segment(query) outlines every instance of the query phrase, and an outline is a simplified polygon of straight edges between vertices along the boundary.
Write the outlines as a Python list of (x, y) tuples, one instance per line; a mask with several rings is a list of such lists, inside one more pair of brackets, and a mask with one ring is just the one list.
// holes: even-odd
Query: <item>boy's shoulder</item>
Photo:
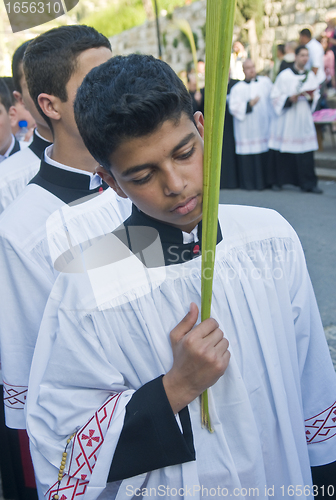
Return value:
[(26, 147), (22, 148), (14, 154), (8, 157), (5, 161), (0, 164), (0, 182), (3, 182), (4, 177), (13, 175), (16, 171), (20, 172), (30, 165), (37, 163), (39, 168), (40, 163), (40, 159), (35, 154), (28, 146), (24, 146)]
[(274, 210), (265, 208), (241, 205), (231, 205), (219, 204), (218, 216), (222, 231), (223, 241), (230, 242), (233, 246), (241, 243), (245, 244), (252, 241), (274, 238), (287, 238), (296, 239), (296, 234), (291, 226), (279, 213)]
[(0, 237), (7, 239), (19, 246), (19, 247), (27, 249), (33, 241), (39, 240), (46, 232), (45, 224), (48, 217), (64, 203), (48, 191), (34, 184), (32, 185), (27, 185), (21, 192), (0, 215)]

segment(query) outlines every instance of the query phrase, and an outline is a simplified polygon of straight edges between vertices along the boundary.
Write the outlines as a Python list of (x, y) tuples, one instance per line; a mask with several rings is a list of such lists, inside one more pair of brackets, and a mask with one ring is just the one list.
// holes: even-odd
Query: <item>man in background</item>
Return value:
[(324, 51), (322, 46), (320, 42), (312, 37), (311, 31), (307, 28), (304, 29), (299, 32), (299, 44), (304, 46), (308, 49), (309, 55), (309, 59), (305, 67), (306, 70), (311, 70), (316, 75), (319, 85), (320, 85), (325, 81), (326, 77), (324, 69)]
[(265, 76), (257, 76), (254, 62), (250, 58), (243, 62), (243, 68), (245, 76), (245, 80), (237, 83), (231, 90), (229, 101), (229, 105), (230, 111), (234, 118), (233, 122), (237, 156), (239, 188), (249, 190), (256, 189), (260, 190), (266, 187), (265, 175), (268, 162), (268, 145), (270, 116), (269, 95), (271, 90), (272, 84), (271, 80)]

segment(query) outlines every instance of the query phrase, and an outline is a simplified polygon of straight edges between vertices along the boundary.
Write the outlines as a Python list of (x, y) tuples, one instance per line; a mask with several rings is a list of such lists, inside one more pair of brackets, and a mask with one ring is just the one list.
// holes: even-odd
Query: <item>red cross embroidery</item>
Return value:
[(92, 447), (92, 441), (96, 441), (98, 443), (100, 439), (100, 437), (99, 436), (93, 437), (95, 430), (91, 429), (89, 431), (89, 436), (88, 436), (84, 434), (82, 436), (82, 440), (88, 440), (88, 443), (87, 441), (86, 446)]

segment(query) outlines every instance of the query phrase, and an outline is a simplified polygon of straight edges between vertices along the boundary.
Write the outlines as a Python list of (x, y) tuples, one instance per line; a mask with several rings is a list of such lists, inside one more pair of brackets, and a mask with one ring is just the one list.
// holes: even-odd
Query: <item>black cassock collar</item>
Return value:
[(34, 131), (33, 135), (33, 139), (30, 145), (28, 146), (35, 155), (40, 159), (42, 158), (42, 155), (45, 149), (52, 144), (52, 143), (38, 136), (37, 135), (35, 131)]
[(85, 174), (69, 171), (53, 166), (42, 159), (39, 172), (37, 174), (28, 184), (35, 184), (40, 186), (63, 201), (65, 203), (71, 203), (87, 196), (92, 195), (108, 188), (108, 185), (103, 181), (101, 186), (94, 189), (90, 189), (90, 176)]
[[(191, 260), (197, 257), (201, 254), (202, 228), (202, 220), (198, 225), (198, 242), (187, 243), (183, 243), (183, 235), (181, 230), (170, 225), (152, 218), (140, 211), (133, 204), (131, 216), (118, 228), (113, 233), (148, 267), (158, 267), (163, 265), (162, 254), (166, 266), (183, 263)], [(155, 245), (150, 252), (148, 250), (159, 235), (160, 241), (160, 245), (162, 249), (161, 256), (155, 250)], [(217, 245), (222, 239), (222, 234), (218, 221), (217, 238)]]
[(294, 69), (294, 65), (291, 67), (290, 68), (295, 75), (303, 76), (306, 75), (306, 71), (304, 70), (303, 69), (300, 73), (295, 67)]
[(258, 77), (257, 76), (253, 79), (247, 80), (248, 79), (243, 80), (246, 81), (244, 82), (248, 84), (252, 82), (250, 81), (254, 81), (257, 82), (258, 81)]
[(19, 141), (15, 138), (14, 144), (13, 147), (8, 156), (9, 157), (16, 153), (21, 149)]

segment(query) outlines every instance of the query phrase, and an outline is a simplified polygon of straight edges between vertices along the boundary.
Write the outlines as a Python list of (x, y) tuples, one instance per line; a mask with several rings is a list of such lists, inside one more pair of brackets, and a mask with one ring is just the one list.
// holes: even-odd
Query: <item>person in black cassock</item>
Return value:
[(234, 189), (239, 187), (237, 168), (237, 161), (234, 136), (233, 123), (233, 117), (230, 112), (228, 104), (228, 100), (230, 92), (233, 86), (241, 80), (239, 80), (229, 78), (227, 94), (227, 98), (225, 114), (223, 139), (222, 158), (221, 168), (220, 189)]

